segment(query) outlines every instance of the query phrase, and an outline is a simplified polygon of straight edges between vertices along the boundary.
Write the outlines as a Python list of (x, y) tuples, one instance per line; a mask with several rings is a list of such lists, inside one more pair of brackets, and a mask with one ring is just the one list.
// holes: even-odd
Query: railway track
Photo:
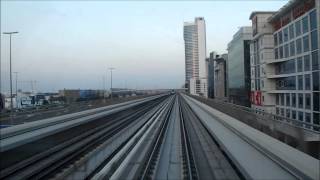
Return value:
[(161, 131), (162, 132), (158, 137), (157, 144), (154, 146), (152, 151), (155, 152), (150, 155), (145, 171), (146, 176), (142, 176), (142, 179), (221, 179), (240, 179), (241, 174), (235, 170), (235, 166), (231, 165), (231, 162), (223, 151), (216, 143), (214, 139), (201, 123), (197, 117), (188, 106), (181, 96), (176, 96), (175, 103), (167, 123), (166, 129)]
[[(287, 167), (274, 155), (260, 147), (247, 135), (241, 134), (234, 126), (243, 127), (236, 121), (231, 124), (216, 116), (211, 116), (209, 110), (203, 108), (201, 104), (184, 95), (176, 94), (162, 96), (129, 106), (120, 110), (116, 110), (94, 119), (70, 128), (31, 142), (1, 152), (1, 157), (12, 157), (0, 162), (0, 179), (87, 179), (100, 180), (109, 179), (113, 180), (122, 179), (183, 179), (187, 180), (218, 179), (266, 179), (271, 178), (296, 179), (313, 179), (317, 174), (312, 171), (308, 172), (295, 169), (290, 169), (292, 165), (286, 163)], [(304, 158), (313, 165), (317, 162), (308, 157)], [(257, 133), (247, 127), (245, 130), (252, 134)], [(291, 147), (281, 147), (293, 153)], [(262, 134), (256, 134), (259, 138)], [(293, 152), (302, 156), (299, 152)]]
[(185, 100), (181, 98), (181, 110), (185, 127), (187, 138), (190, 143), (189, 149), (193, 154), (193, 158), (196, 160), (192, 164), (196, 167), (197, 171), (197, 175), (194, 179), (238, 179), (243, 178), (241, 174), (233, 163), (224, 152), (224, 151), (215, 140), (213, 136), (210, 133), (204, 126), (199, 119), (185, 101)]
[[(47, 179), (54, 176), (54, 174), (69, 166), (83, 156), (113, 136), (121, 130), (133, 123), (146, 113), (160, 104), (168, 97), (161, 97), (161, 98), (154, 100), (114, 114), (108, 117), (101, 118), (90, 123), (84, 124), (68, 130), (40, 140), (9, 151), (1, 152), (1, 157), (13, 157), (9, 159), (5, 159), (1, 161), (1, 170), (0, 179)], [(49, 142), (54, 145), (44, 151), (43, 148), (38, 149), (33, 147), (46, 145), (45, 142)], [(19, 156), (19, 152), (26, 153), (26, 155)]]
[(186, 179), (190, 180), (201, 179), (241, 179), (241, 174), (235, 170), (235, 166), (230, 165), (230, 161), (222, 151), (215, 143), (213, 138), (193, 113), (181, 96), (176, 95), (172, 101), (171, 105), (167, 109), (164, 117), (160, 120), (158, 126), (154, 126), (153, 131), (149, 132), (145, 132), (148, 138), (141, 138), (141, 143), (137, 143), (134, 150), (123, 160), (119, 163), (117, 171), (107, 176), (102, 176), (96, 179), (102, 179), (106, 177), (110, 179)]

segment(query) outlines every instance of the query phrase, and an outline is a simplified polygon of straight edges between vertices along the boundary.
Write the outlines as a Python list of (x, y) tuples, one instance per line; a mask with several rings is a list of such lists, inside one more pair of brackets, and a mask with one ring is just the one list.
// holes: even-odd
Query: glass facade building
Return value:
[[(319, 22), (317, 14), (319, 10), (316, 8), (314, 0), (307, 1), (302, 1), (286, 11), (282, 13), (283, 15), (275, 15), (270, 20), (275, 29), (273, 34), (274, 44), (274, 60), (269, 64), (275, 68), (275, 72), (270, 76), (275, 83), (275, 91), (272, 92), (276, 99), (276, 114), (281, 116), (305, 122), (319, 125), (320, 102), (319, 101), (320, 68), (319, 49)], [(311, 126), (305, 125), (305, 128), (312, 128)], [(287, 112), (284, 114), (281, 112)]]
[(237, 33), (233, 37), (232, 41), (228, 45), (228, 59), (227, 63), (228, 83), (228, 97), (230, 102), (236, 104), (245, 106), (250, 107), (251, 103), (250, 102), (250, 48), (250, 42), (252, 38), (252, 27), (241, 27)]

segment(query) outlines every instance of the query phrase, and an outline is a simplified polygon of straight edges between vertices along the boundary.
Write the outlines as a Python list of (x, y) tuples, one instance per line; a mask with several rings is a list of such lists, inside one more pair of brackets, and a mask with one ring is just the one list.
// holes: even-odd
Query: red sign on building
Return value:
[(262, 95), (261, 91), (251, 91), (250, 99), (252, 104), (260, 106), (262, 105)]
[(255, 104), (261, 106), (262, 105), (261, 98), (261, 92), (260, 91), (256, 91), (255, 94)]

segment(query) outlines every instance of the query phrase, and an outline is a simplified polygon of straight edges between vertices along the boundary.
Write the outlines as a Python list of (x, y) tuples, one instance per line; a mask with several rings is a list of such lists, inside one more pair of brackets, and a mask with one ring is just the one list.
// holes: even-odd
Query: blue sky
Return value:
[[(184, 81), (184, 58), (183, 21), (193, 21), (194, 17), (201, 16), (206, 19), (207, 43), (207, 52), (214, 51), (221, 53), (226, 53), (227, 44), (240, 26), (250, 25), (249, 16), (251, 12), (259, 10), (266, 11), (279, 10), (288, 0), (282, 0), (254, 1), (249, 1), (153, 1), (121, 1), (117, 2), (109, 1), (29, 1), (25, 2), (19, 1), (1, 1), (1, 32), (8, 31), (20, 31), (13, 39), (13, 71), (19, 72), (19, 79), (22, 81), (37, 80), (37, 91), (54, 91), (65, 88), (97, 89), (103, 87), (102, 78), (106, 76), (108, 67), (115, 67), (114, 76), (114, 86), (118, 87), (139, 88), (180, 88)], [(1, 72), (2, 84), (1, 89), (7, 91), (9, 87), (9, 60), (9, 38), (1, 35)], [(31, 90), (30, 85), (25, 83), (19, 83), (19, 87), (25, 90)], [(109, 73), (107, 79), (107, 88), (109, 88)]]

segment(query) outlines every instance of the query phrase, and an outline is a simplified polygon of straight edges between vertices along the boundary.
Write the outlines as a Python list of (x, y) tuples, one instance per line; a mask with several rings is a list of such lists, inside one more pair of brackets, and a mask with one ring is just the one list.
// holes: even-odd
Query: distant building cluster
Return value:
[(206, 34), (204, 18), (195, 18), (195, 22), (184, 24), (185, 56), (186, 73), (185, 86), (190, 94), (200, 96), (212, 98), (244, 106), (250, 107), (258, 112), (265, 112), (275, 114), (281, 117), (298, 120), (308, 123), (320, 125), (320, 62), (319, 53), (320, 31), (320, 0), (291, 0), (287, 4), (277, 11), (258, 11), (252, 12), (249, 18), (253, 22), (251, 27), (241, 27), (233, 36), (227, 47), (228, 53), (219, 56), (213, 50), (208, 58), (206, 52)]
[[(22, 92), (21, 90), (17, 91), (17, 94), (13, 94), (13, 107), (15, 111), (37, 108), (49, 107), (58, 105), (69, 104), (77, 102), (85, 101), (104, 100), (111, 98), (111, 90), (104, 90), (82, 89), (64, 89), (59, 91), (56, 93), (38, 93), (34, 91), (28, 92)], [(170, 91), (168, 89), (148, 90), (140, 90), (121, 88), (112, 88), (112, 98), (121, 98), (137, 96), (157, 94)], [(9, 111), (11, 106), (11, 101), (10, 94), (0, 94), (0, 111)]]
[[(21, 109), (25, 109), (54, 104), (63, 104), (64, 102), (64, 98), (62, 97), (57, 93), (43, 93), (27, 92), (23, 92), (21, 90), (17, 91), (17, 94), (13, 94), (12, 102), (13, 108), (17, 110)], [(11, 106), (11, 100), (10, 95), (1, 94), (0, 103), (0, 111), (4, 109), (5, 109), (9, 110)]]

